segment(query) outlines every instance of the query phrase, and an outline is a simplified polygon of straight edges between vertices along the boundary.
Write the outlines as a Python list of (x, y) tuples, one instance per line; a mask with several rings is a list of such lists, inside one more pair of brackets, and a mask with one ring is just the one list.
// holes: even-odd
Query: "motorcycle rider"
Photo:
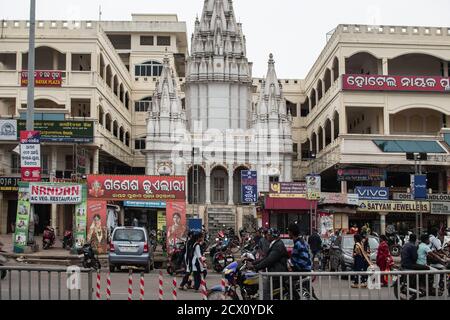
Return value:
[(313, 233), (312, 234), (308, 239), (308, 243), (311, 249), (312, 255), (312, 262), (314, 266), (315, 257), (320, 253), (322, 246), (322, 241), (318, 233), (317, 229), (313, 229)]
[(259, 241), (257, 245), (259, 249), (261, 256), (261, 257), (265, 257), (267, 254), (269, 250), (270, 244), (267, 234), (268, 234), (268, 230), (267, 229), (263, 229), (261, 233), (262, 233), (262, 236)]
[(429, 268), (425, 265), (417, 264), (418, 256), (418, 249), (416, 245), (417, 237), (414, 233), (409, 236), (409, 240), (403, 247), (401, 253), (401, 266), (403, 269), (410, 270), (429, 270)]
[(311, 257), (308, 244), (303, 238), (299, 236), (300, 234), (299, 226), (296, 224), (291, 224), (288, 228), (289, 237), (293, 240), (294, 244), (293, 250), (291, 255), (292, 271), (297, 272), (311, 272)]
[(442, 248), (442, 244), (441, 240), (436, 236), (438, 236), (438, 232), (437, 228), (433, 228), (430, 233), (429, 239), (430, 243), (430, 249), (433, 251), (440, 251)]
[[(425, 234), (421, 236), (421, 242), (419, 245), (418, 249), (418, 253), (417, 264), (421, 265), (427, 268), (427, 270), (431, 270), (435, 271), (439, 269), (432, 266), (427, 266), (428, 258), (429, 258), (436, 262), (440, 262), (441, 258), (430, 248), (430, 239), (428, 235)], [(436, 288), (439, 286), (440, 276), (438, 273), (434, 278), (434, 283), (433, 287)], [(442, 268), (446, 268), (444, 266), (440, 265)]]

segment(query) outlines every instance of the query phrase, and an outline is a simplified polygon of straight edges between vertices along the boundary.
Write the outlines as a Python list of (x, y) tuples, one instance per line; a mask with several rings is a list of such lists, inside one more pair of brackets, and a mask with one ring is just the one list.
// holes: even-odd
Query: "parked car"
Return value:
[(149, 237), (145, 228), (137, 227), (118, 227), (113, 230), (110, 244), (110, 248), (108, 256), (110, 271), (114, 272), (116, 267), (120, 268), (123, 266), (143, 267), (147, 273), (154, 268), (154, 254), (152, 244), (151, 246)]
[[(330, 271), (348, 271), (353, 269), (354, 257), (353, 259), (354, 235), (344, 235), (339, 237), (338, 237), (331, 247), (329, 252), (330, 258)], [(377, 251), (379, 244), (379, 239), (373, 236), (369, 236), (369, 244), (371, 253), (370, 256), (371, 260), (375, 262), (376, 260)]]

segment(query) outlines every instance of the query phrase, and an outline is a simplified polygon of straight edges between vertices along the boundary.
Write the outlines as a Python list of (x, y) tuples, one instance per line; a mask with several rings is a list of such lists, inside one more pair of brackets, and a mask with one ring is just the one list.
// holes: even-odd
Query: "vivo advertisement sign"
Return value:
[(359, 200), (389, 200), (389, 188), (385, 187), (355, 187), (355, 192), (358, 196)]
[(241, 191), (242, 197), (241, 199), (242, 203), (256, 203), (258, 199), (257, 194), (258, 196), (257, 189), (257, 172), (255, 171), (244, 170), (242, 171), (241, 172)]
[(411, 177), (413, 177), (413, 181), (412, 182), (414, 199), (421, 200), (426, 200), (427, 198), (427, 176), (425, 175), (415, 175)]

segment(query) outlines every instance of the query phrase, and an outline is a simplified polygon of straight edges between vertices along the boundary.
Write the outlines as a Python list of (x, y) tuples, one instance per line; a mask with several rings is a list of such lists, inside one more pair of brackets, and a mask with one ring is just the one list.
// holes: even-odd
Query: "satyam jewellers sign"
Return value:
[(82, 202), (82, 186), (79, 184), (68, 184), (46, 183), (30, 183), (30, 202), (36, 204), (77, 204)]
[(414, 213), (418, 212), (429, 213), (430, 211), (430, 203), (427, 201), (379, 201), (363, 200), (359, 202), (357, 210), (363, 212), (381, 212)]

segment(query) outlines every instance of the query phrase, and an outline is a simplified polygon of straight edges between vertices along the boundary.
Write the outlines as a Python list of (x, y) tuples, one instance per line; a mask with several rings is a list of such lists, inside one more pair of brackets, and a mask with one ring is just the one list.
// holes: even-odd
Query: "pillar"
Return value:
[(58, 52), (55, 50), (53, 50), (52, 57), (52, 69), (54, 70), (58, 70)]
[(322, 144), (324, 150), (326, 146), (326, 132), (325, 127), (322, 127)]
[(449, 77), (449, 65), (448, 61), (444, 61), (443, 63), (444, 73), (444, 77)]
[(99, 149), (95, 148), (97, 149), (94, 149), (93, 160), (93, 167), (92, 165), (93, 170), (93, 174), (98, 174), (99, 172)]
[(124, 226), (125, 222), (124, 221), (124, 215), (125, 211), (124, 207), (120, 207), (120, 210), (118, 220), (120, 221), (118, 221), (121, 226)]
[(384, 135), (390, 135), (390, 118), (387, 106), (386, 104), (383, 111), (384, 115)]
[(58, 218), (57, 211), (58, 207), (57, 204), (51, 204), (51, 225), (54, 229), (55, 230), (55, 234), (58, 234)]
[(347, 181), (341, 181), (341, 193), (343, 194), (347, 194)]
[(232, 165), (228, 165), (228, 205), (232, 205), (234, 204), (233, 199), (233, 167)]
[(72, 56), (70, 52), (67, 52), (66, 55), (66, 71), (68, 72), (73, 71), (72, 68)]
[(447, 215), (447, 228), (450, 228), (450, 215)]
[(206, 191), (206, 195), (205, 200), (206, 205), (210, 205), (211, 203), (211, 181), (210, 172), (211, 171), (207, 170), (205, 178), (206, 182), (205, 180), (206, 185), (205, 187)]
[[(50, 171), (52, 175), (56, 175), (58, 156), (58, 150), (56, 146), (51, 146), (51, 150)], [(51, 225), (55, 230), (56, 234), (58, 229), (57, 228), (58, 224), (57, 217), (58, 219), (57, 210), (57, 205), (55, 204), (51, 204)]]
[(315, 140), (316, 146), (316, 155), (321, 151), (319, 147), (319, 134), (317, 131), (316, 136), (316, 142)]
[(380, 231), (381, 235), (385, 235), (386, 227), (386, 215), (388, 214), (384, 213), (380, 213)]
[(21, 71), (22, 69), (22, 52), (16, 52), (16, 69), (17, 71)]
[(385, 75), (389, 75), (388, 62), (388, 58), (383, 58), (382, 61), (382, 74)]

